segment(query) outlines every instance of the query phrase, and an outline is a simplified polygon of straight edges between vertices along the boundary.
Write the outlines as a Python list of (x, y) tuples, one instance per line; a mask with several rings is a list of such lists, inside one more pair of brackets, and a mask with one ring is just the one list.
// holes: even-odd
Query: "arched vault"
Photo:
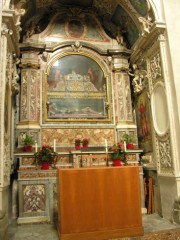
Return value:
[(131, 49), (139, 37), (139, 36), (144, 34), (148, 32), (151, 26), (155, 20), (154, 14), (149, 0), (108, 0), (101, 1), (97, 0), (50, 0), (46, 1), (40, 0), (22, 1), (14, 0), (14, 8), (24, 8), (26, 12), (22, 18), (22, 31), (21, 35), (23, 36), (28, 30), (34, 26), (34, 33), (39, 33), (43, 31), (46, 27), (51, 19), (59, 10), (63, 8), (67, 11), (71, 8), (80, 8), (86, 11), (92, 11), (96, 14), (105, 30), (108, 35), (112, 38), (116, 38), (118, 34), (122, 36), (126, 44), (127, 48)]

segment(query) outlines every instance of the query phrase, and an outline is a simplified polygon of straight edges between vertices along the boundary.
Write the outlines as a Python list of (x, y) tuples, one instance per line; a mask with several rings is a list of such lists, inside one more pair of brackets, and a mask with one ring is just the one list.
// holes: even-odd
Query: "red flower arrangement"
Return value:
[(116, 160), (118, 159), (125, 163), (126, 163), (126, 159), (125, 155), (126, 153), (123, 148), (124, 147), (122, 143), (116, 143), (118, 144), (114, 144), (109, 150), (113, 153), (111, 154), (112, 156), (112, 160)]
[(83, 145), (87, 145), (89, 143), (89, 139), (87, 138), (83, 138), (82, 143)]
[(57, 156), (57, 153), (55, 152), (54, 151), (52, 147), (53, 146), (48, 145), (44, 145), (43, 144), (42, 149), (38, 150), (39, 151), (34, 153), (35, 160), (38, 165), (40, 165), (44, 162), (47, 162), (51, 164), (54, 163), (55, 156)]
[(75, 140), (75, 146), (77, 146), (81, 144), (81, 139), (77, 138)]
[(76, 149), (80, 149), (82, 147), (80, 146), (82, 143), (83, 148), (89, 147), (88, 146), (89, 140), (89, 138), (84, 138), (81, 140), (80, 138), (76, 138), (75, 141), (75, 147)]

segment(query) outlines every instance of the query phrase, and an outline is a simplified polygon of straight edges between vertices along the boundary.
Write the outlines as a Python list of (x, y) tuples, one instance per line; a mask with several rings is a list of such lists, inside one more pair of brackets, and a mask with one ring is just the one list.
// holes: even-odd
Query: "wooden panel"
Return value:
[(143, 235), (142, 219), (141, 212), (140, 186), (139, 177), (139, 168), (135, 166), (126, 166), (124, 167), (104, 167), (92, 168), (70, 169), (58, 169), (59, 206), (59, 218), (58, 229), (61, 239), (106, 239), (114, 237), (126, 237)]

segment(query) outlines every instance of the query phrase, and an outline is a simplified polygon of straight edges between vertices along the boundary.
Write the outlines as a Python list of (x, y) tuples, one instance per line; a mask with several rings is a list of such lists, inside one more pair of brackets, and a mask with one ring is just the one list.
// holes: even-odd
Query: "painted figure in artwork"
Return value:
[(149, 134), (148, 120), (146, 114), (146, 107), (142, 100), (140, 100), (139, 112), (140, 120), (140, 125), (144, 141), (146, 139)]

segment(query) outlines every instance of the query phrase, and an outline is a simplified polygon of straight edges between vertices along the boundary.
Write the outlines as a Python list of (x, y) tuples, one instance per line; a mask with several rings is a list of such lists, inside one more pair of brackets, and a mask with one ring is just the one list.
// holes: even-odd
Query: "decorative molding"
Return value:
[(10, 138), (9, 133), (5, 133), (4, 138), (4, 142), (3, 159), (3, 186), (8, 186), (10, 184), (10, 180), (11, 168), (12, 163), (10, 155)]
[(27, 121), (28, 119), (28, 103), (27, 99), (28, 93), (28, 78), (29, 74), (28, 70), (24, 70), (22, 71), (21, 72), (21, 102), (20, 106), (21, 104), (20, 119), (22, 121)]
[(2, 25), (1, 31), (2, 35), (13, 35), (13, 33), (12, 29), (10, 29), (6, 26), (8, 25), (4, 23)]
[(12, 73), (13, 77), (12, 78), (11, 89), (13, 94), (15, 95), (19, 93), (19, 86), (18, 81), (20, 77), (19, 74), (17, 67), (20, 62), (20, 59), (16, 58), (15, 60), (14, 58)]
[(172, 171), (173, 164), (172, 162), (171, 149), (170, 144), (170, 140), (167, 136), (170, 134), (167, 134), (165, 138), (159, 138), (159, 148), (160, 164), (161, 172), (170, 171)]
[(149, 16), (145, 17), (147, 18), (141, 17), (138, 18), (138, 19), (140, 23), (142, 28), (142, 32), (141, 35), (145, 37), (146, 36), (150, 33), (150, 28), (151, 28), (153, 24), (152, 22), (152, 18)]
[(146, 59), (147, 58), (150, 51), (153, 47), (154, 45), (157, 46), (157, 45), (160, 41), (159, 37), (161, 36), (161, 39), (165, 31), (166, 27), (166, 25), (162, 23), (155, 22), (151, 28), (151, 31), (147, 38), (141, 37), (137, 40), (136, 44), (134, 45), (132, 49), (131, 60), (132, 63), (137, 62), (146, 55)]
[(118, 123), (126, 121), (132, 122), (133, 120), (131, 102), (131, 98), (130, 85), (128, 73), (124, 72), (117, 73), (115, 73), (115, 80), (113, 84), (114, 92), (115, 96), (114, 94), (115, 114), (114, 112), (115, 118), (115, 122)]
[(82, 46), (82, 44), (78, 41), (75, 42), (75, 43), (71, 45), (74, 52), (79, 52), (81, 50)]
[(29, 103), (30, 110), (29, 114), (30, 118), (29, 116), (29, 121), (37, 121), (37, 114), (38, 110), (40, 107), (38, 103), (40, 101), (40, 97), (38, 93), (37, 82), (40, 82), (40, 76), (39, 71), (33, 70), (31, 70), (30, 86), (29, 91), (30, 91), (29, 94), (30, 94)]
[(150, 63), (151, 75), (153, 80), (157, 79), (157, 78), (162, 76), (161, 69), (161, 65), (160, 54), (159, 52), (157, 53), (156, 54), (150, 61)]
[(40, 63), (38, 62), (34, 63), (34, 60), (30, 60), (33, 62), (29, 62), (29, 59), (28, 62), (26, 62), (23, 60), (21, 60), (21, 63), (19, 65), (21, 68), (26, 69), (30, 68), (35, 69), (39, 69), (40, 67)]

